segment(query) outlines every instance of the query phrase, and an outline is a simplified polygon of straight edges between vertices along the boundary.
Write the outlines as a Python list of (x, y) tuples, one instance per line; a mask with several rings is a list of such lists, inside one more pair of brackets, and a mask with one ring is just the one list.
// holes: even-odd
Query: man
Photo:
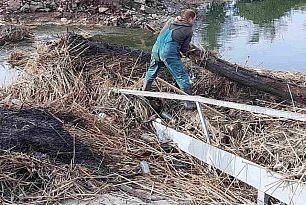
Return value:
[[(152, 50), (151, 61), (150, 66), (146, 74), (143, 89), (145, 91), (151, 90), (152, 84), (156, 77), (158, 72), (163, 65), (165, 65), (176, 81), (177, 84), (180, 88), (182, 90), (188, 94), (192, 94), (190, 81), (189, 76), (185, 69), (180, 56), (180, 52), (186, 54), (189, 49), (189, 45), (193, 34), (192, 27), (194, 23), (196, 18), (196, 13), (192, 10), (188, 9), (182, 11), (180, 16), (175, 19), (174, 22), (170, 20), (165, 24), (158, 37), (154, 45)], [(188, 109), (194, 109), (195, 105), (193, 102), (187, 101), (184, 106)]]

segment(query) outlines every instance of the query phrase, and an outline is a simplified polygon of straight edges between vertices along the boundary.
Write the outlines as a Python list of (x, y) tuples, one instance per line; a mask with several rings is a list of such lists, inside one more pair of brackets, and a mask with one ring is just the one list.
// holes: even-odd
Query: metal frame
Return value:
[(207, 143), (193, 138), (184, 134), (167, 127), (156, 121), (153, 124), (160, 140), (169, 139), (173, 140), (181, 150), (193, 156), (211, 166), (215, 167), (223, 172), (232, 176), (250, 185), (258, 190), (257, 205), (263, 205), (268, 204), (268, 200), (270, 196), (290, 205), (304, 205), (306, 201), (306, 184), (293, 181), (286, 181), (284, 176), (269, 170), (259, 165), (235, 155), (210, 145), (209, 133), (205, 117), (202, 111), (201, 103), (241, 110), (259, 114), (268, 115), (274, 117), (282, 118), (299, 121), (306, 122), (306, 114), (285, 111), (262, 107), (206, 98), (198, 96), (182, 95), (159, 92), (154, 92), (120, 89), (115, 89), (114, 92), (125, 94), (139, 96), (192, 101), (196, 103), (197, 108)]
[(121, 89), (115, 89), (112, 91), (119, 93), (130, 95), (140, 96), (147, 97), (153, 97), (157, 98), (172, 99), (197, 102), (212, 105), (219, 106), (240, 110), (246, 111), (254, 113), (266, 115), (274, 117), (282, 118), (299, 121), (306, 122), (306, 114), (304, 114), (293, 112), (285, 111), (274, 109), (257, 106), (248, 105), (244, 104), (218, 100), (203, 97), (199, 96), (181, 95), (162, 92), (153, 92), (133, 90)]
[(203, 129), (203, 131), (206, 137), (207, 142), (210, 143), (209, 133), (207, 125), (206, 120), (202, 111), (202, 110), (201, 106), (199, 102), (196, 102), (196, 104), (199, 115)]
[(157, 136), (161, 139), (171, 139), (178, 147), (178, 148), (196, 158), (211, 166), (216, 168), (227, 174), (232, 176), (239, 180), (248, 184), (258, 190), (258, 197), (257, 204), (262, 205), (267, 204), (268, 197), (271, 196), (289, 205), (305, 205), (306, 199), (306, 184), (293, 181), (285, 180), (285, 177), (277, 173), (273, 172), (262, 166), (213, 146), (200, 140), (191, 137), (183, 133), (178, 132), (171, 128), (165, 126), (158, 122), (153, 122), (153, 126), (156, 128)]

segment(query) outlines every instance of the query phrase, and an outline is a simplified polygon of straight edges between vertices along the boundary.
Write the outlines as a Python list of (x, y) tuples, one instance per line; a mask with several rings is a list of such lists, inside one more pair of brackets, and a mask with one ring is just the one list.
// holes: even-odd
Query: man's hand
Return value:
[(175, 17), (174, 21), (178, 21), (182, 19), (181, 16), (176, 16), (178, 17)]
[(180, 53), (181, 57), (187, 58), (191, 56), (190, 55), (194, 54), (196, 51), (196, 49), (191, 49), (186, 52), (185, 53), (181, 52)]
[(192, 49), (188, 50), (185, 54), (185, 56), (189, 57), (189, 56), (193, 54), (198, 50), (196, 49)]
[(188, 52), (184, 53), (180, 51), (180, 57), (183, 58), (189, 57), (187, 55)]

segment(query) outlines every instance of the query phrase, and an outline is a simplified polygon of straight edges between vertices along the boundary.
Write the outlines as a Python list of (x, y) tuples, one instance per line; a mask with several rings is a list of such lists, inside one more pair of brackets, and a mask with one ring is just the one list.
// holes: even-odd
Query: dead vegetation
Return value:
[(13, 25), (9, 25), (9, 24), (7, 25), (0, 25), (0, 44), (1, 46), (7, 43), (14, 43), (26, 40), (29, 40), (33, 38), (33, 36), (29, 30), (28, 28), (21, 26)]
[[(1, 93), (2, 106), (13, 106), (12, 99), (19, 99), (23, 106), (48, 110), (62, 122), (65, 129), (69, 134), (90, 147), (92, 151), (111, 160), (107, 165), (110, 174), (98, 172), (99, 167), (89, 168), (72, 162), (70, 166), (47, 162), (41, 163), (36, 157), (12, 152), (2, 152), (0, 166), (0, 183), (5, 190), (14, 189), (13, 196), (4, 191), (1, 197), (5, 203), (43, 203), (70, 198), (87, 198), (103, 192), (120, 188), (127, 185), (136, 190), (146, 191), (144, 197), (147, 201), (159, 198), (169, 198), (190, 204), (249, 204), (256, 198), (256, 191), (242, 183), (213, 169), (208, 169), (205, 165), (171, 146), (166, 149), (161, 147), (149, 122), (151, 115), (167, 111), (174, 119), (170, 121), (164, 120), (168, 125), (199, 139), (204, 140), (199, 121), (195, 113), (185, 111), (179, 102), (170, 100), (156, 101), (153, 110), (149, 100), (112, 93), (112, 87), (138, 89), (142, 86), (142, 79), (147, 67), (147, 54), (108, 44), (100, 44), (100, 50), (81, 47), (83, 41), (76, 41), (67, 36), (59, 44), (50, 46), (38, 44), (35, 53), (22, 57), (22, 63), (18, 63), (24, 74), (22, 80)], [(213, 107), (219, 114), (208, 109), (204, 111), (209, 121), (209, 127), (212, 134), (212, 144), (284, 174), (289, 178), (305, 180), (305, 124), (218, 107)], [(276, 97), (253, 89), (244, 87), (204, 70), (200, 70), (189, 61), (190, 70), (195, 74), (194, 94), (209, 97), (305, 113), (305, 108), (279, 101)], [(12, 167), (24, 167), (27, 174), (32, 169), (27, 167), (34, 166), (38, 174), (25, 178), (7, 169), (8, 165)], [(146, 160), (150, 166), (151, 173), (143, 176), (138, 165), (141, 160)], [(173, 91), (158, 81), (155, 89), (162, 91)], [(63, 113), (68, 116), (75, 116), (79, 123), (66, 122)], [(168, 82), (173, 82), (170, 75), (165, 71), (163, 76)], [(52, 169), (56, 175), (45, 180), (45, 176), (49, 176)], [(35, 193), (44, 193), (43, 198), (39, 198)], [(38, 186), (35, 180), (47, 183)]]

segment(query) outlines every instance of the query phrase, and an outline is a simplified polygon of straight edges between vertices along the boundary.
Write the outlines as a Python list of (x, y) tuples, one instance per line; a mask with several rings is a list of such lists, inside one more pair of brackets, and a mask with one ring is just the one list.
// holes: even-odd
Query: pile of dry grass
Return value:
[(29, 30), (28, 28), (22, 26), (10, 25), (0, 25), (0, 45), (3, 45), (7, 43), (19, 42), (24, 40), (28, 40), (33, 38), (33, 36)]
[(0, 183), (1, 187), (0, 202), (4, 204), (54, 204), (64, 199), (92, 197), (111, 189), (104, 181), (112, 176), (106, 176), (82, 166), (77, 167), (63, 166), (54, 165), (54, 164), (45, 159), (39, 159), (38, 157), (17, 153), (15, 153), (0, 151)]
[[(65, 129), (79, 140), (89, 145), (95, 152), (112, 159), (109, 169), (116, 177), (106, 182), (114, 187), (130, 186), (135, 190), (145, 190), (147, 199), (153, 199), (157, 197), (164, 197), (189, 203), (230, 204), (249, 204), (254, 201), (257, 193), (254, 189), (230, 177), (208, 168), (200, 162), (172, 147), (169, 151), (161, 148), (149, 123), (145, 123), (154, 112), (146, 98), (145, 99), (111, 93), (111, 87), (138, 89), (142, 86), (142, 78), (148, 65), (141, 62), (142, 54), (137, 57), (129, 55), (120, 55), (104, 53), (92, 55), (86, 55), (86, 51), (82, 49), (76, 52), (79, 46), (64, 41), (56, 46), (48, 46), (38, 43), (36, 52), (26, 58), (20, 66), (24, 72), (23, 81), (2, 92), (1, 98), (20, 99), (28, 107), (37, 107), (47, 109), (60, 119), (60, 112), (73, 115), (85, 122), (85, 126), (65, 124)], [(209, 110), (205, 110), (212, 136), (212, 144), (264, 165), (270, 165), (276, 170), (294, 177), (303, 176), (305, 160), (303, 153), (304, 147), (305, 125), (296, 122), (280, 120), (224, 108), (214, 107), (221, 115)], [(228, 100), (235, 100), (240, 102), (290, 110), (294, 109), (299, 112), (306, 112), (304, 109), (277, 102), (273, 96), (247, 88), (238, 85), (216, 76), (204, 70), (199, 70), (195, 73), (198, 79), (193, 91), (198, 94)], [(178, 101), (162, 100), (163, 109), (174, 116), (174, 120), (167, 124), (195, 137), (204, 140), (200, 125), (194, 113), (186, 112)], [(151, 174), (142, 176), (139, 166), (140, 160), (146, 160), (150, 164)], [(76, 197), (74, 189), (81, 185), (77, 183), (73, 183), (64, 190), (65, 197)], [(166, 86), (157, 82), (156, 90), (164, 91), (172, 91)], [(98, 113), (104, 113), (103, 119), (98, 117)], [(19, 189), (25, 189), (24, 184), (19, 184)], [(171, 82), (171, 77), (165, 74), (167, 80)], [(19, 155), (10, 154), (13, 159)], [(93, 174), (88, 170), (88, 178)], [(30, 202), (35, 203), (35, 198)]]
[[(296, 179), (306, 182), (306, 157), (305, 153), (306, 133), (306, 124), (302, 122), (271, 117), (232, 109), (217, 107), (213, 107), (217, 112), (212, 111), (204, 108), (206, 117), (208, 118), (210, 131), (213, 145), (223, 149), (282, 174), (288, 179)], [(249, 87), (242, 86), (237, 83), (228, 81), (226, 78), (217, 76), (204, 70), (193, 71), (197, 74), (197, 80), (194, 85), (194, 93), (207, 97), (241, 103), (306, 114), (305, 105), (292, 102), (281, 101), (276, 97)], [(176, 116), (176, 120), (172, 121), (172, 126), (190, 135), (200, 139), (205, 140), (202, 130), (199, 116), (187, 112), (182, 109), (178, 113), (178, 109), (174, 110), (170, 108), (175, 106), (176, 102), (172, 101), (169, 105), (169, 112), (172, 116)], [(264, 72), (269, 75), (288, 80), (296, 84), (302, 85), (306, 79), (306, 75), (301, 73), (275, 72)], [(197, 67), (190, 62), (190, 67)], [(167, 89), (162, 90), (169, 91)]]

